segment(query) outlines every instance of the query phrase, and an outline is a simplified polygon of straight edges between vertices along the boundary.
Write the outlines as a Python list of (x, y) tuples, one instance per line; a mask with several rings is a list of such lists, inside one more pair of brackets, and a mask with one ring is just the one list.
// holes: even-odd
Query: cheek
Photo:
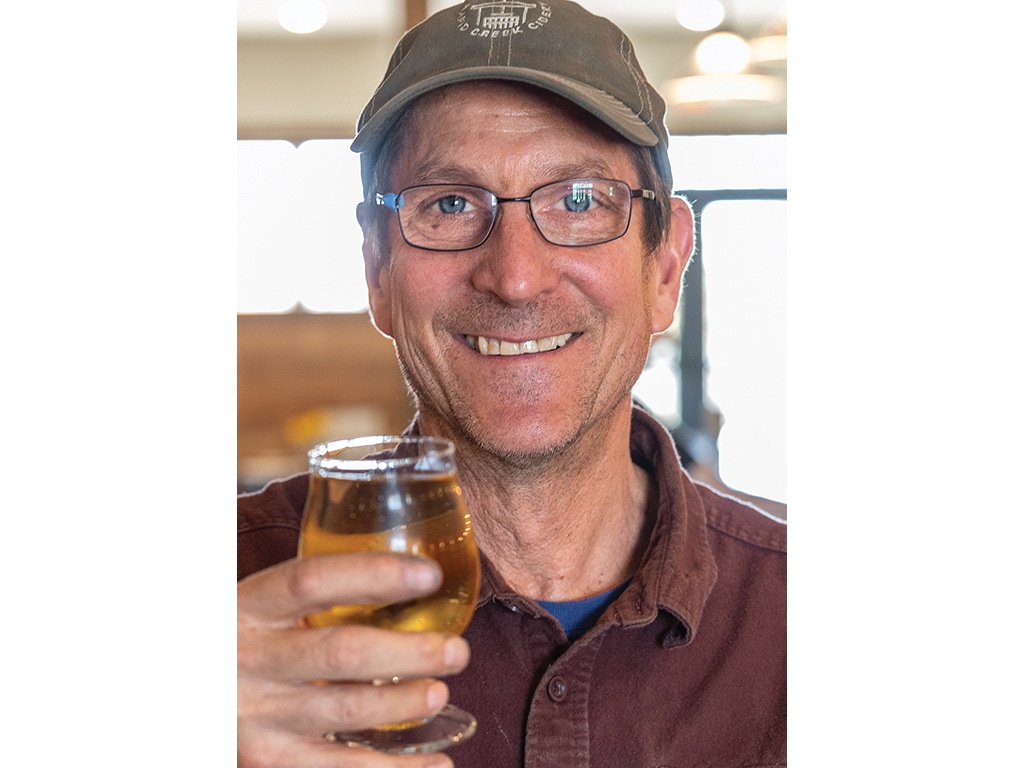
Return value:
[(389, 274), (390, 315), (396, 332), (408, 336), (419, 336), (428, 333), (434, 318), (455, 293), (457, 282), (450, 265), (429, 257), (412, 259), (406, 258), (396, 259)]
[(626, 318), (627, 324), (648, 326), (651, 312), (652, 292), (652, 279), (648, 271), (638, 263), (631, 265), (626, 259), (635, 258), (635, 254), (623, 254), (621, 260), (603, 261), (598, 265), (589, 265), (584, 269), (575, 270), (574, 281), (588, 299), (610, 315)]

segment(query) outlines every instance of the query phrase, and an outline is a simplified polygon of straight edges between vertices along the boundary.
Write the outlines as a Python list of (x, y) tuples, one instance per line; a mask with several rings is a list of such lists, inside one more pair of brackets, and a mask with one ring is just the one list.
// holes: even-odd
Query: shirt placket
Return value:
[(590, 768), (590, 706), (591, 674), (603, 633), (594, 633), (577, 641), (545, 671), (534, 691), (527, 720), (524, 768)]

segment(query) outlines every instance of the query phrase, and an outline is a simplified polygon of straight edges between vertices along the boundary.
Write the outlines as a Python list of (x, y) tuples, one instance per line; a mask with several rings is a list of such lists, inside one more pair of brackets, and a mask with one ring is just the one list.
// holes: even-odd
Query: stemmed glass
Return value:
[[(440, 564), (444, 575), (440, 589), (432, 595), (396, 604), (343, 605), (306, 617), (308, 626), (362, 624), (400, 631), (437, 631), (461, 634), (471, 619), (479, 591), (480, 564), (470, 519), (457, 474), (453, 443), (442, 438), (421, 436), (375, 436), (323, 442), (309, 452), (310, 489), (300, 535), (299, 556), (375, 551), (401, 552), (432, 558)], [(470, 738), (476, 730), (475, 717), (450, 704), (430, 719), (391, 724), (357, 732), (334, 732), (326, 735), (329, 740), (401, 754), (437, 751)], [(397, 681), (375, 681), (381, 685)]]

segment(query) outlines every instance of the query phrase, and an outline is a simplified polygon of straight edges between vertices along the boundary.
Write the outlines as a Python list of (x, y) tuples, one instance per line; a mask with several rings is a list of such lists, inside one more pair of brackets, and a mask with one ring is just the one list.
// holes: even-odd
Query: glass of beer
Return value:
[[(439, 590), (431, 595), (395, 604), (341, 605), (305, 618), (309, 626), (360, 624), (401, 631), (437, 631), (461, 634), (469, 623), (477, 601), (480, 577), (479, 559), (470, 519), (457, 474), (453, 443), (442, 438), (422, 436), (375, 436), (332, 441), (318, 445), (309, 452), (310, 486), (299, 542), (299, 556), (375, 551), (399, 552), (432, 558), (440, 564), (444, 576)], [(470, 738), (477, 728), (474, 716), (450, 704), (428, 720), (392, 724), (358, 732), (336, 732), (326, 735), (329, 740), (393, 753), (406, 754), (437, 751)], [(398, 680), (375, 681), (382, 686)]]

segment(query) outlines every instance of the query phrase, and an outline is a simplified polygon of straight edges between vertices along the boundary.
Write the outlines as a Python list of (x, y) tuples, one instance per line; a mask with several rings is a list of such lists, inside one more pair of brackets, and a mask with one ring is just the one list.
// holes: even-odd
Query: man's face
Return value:
[[(527, 203), (502, 202), (492, 234), (483, 245), (468, 251), (432, 252), (405, 244), (393, 213), (385, 255), (375, 253), (372, 238), (364, 245), (373, 317), (379, 329), (394, 339), (403, 370), (418, 399), (422, 431), (468, 439), (486, 451), (507, 458), (551, 455), (629, 406), (630, 390), (643, 368), (652, 334), (665, 329), (672, 320), (685, 253), (670, 245), (644, 258), (640, 234), (645, 201), (634, 199), (632, 223), (623, 238), (596, 246), (566, 247), (547, 243), (532, 222)], [(626, 181), (632, 189), (641, 185), (626, 147), (603, 131), (592, 129), (564, 102), (519, 86), (482, 82), (454, 86), (423, 97), (405, 125), (405, 138), (392, 172), (390, 192), (429, 183), (462, 183), (488, 188), (501, 197), (524, 196), (546, 183), (577, 177), (600, 177)], [(484, 344), (503, 354), (482, 354)]]

